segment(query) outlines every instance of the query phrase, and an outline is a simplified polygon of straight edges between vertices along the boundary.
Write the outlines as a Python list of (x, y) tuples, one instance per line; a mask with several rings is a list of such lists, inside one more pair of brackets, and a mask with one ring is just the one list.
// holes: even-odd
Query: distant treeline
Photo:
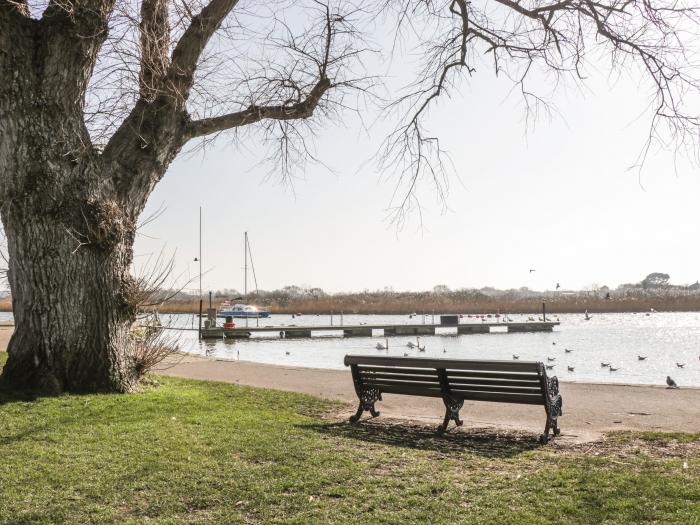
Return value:
[[(670, 284), (668, 273), (651, 273), (639, 283), (622, 285), (613, 290), (605, 286), (594, 286), (592, 290), (580, 291), (563, 290), (539, 292), (523, 288), (504, 290), (490, 288), (452, 290), (443, 285), (435, 286), (432, 291), (416, 292), (398, 292), (388, 289), (384, 290), (329, 294), (318, 288), (311, 287), (289, 286), (273, 291), (260, 291), (243, 298), (239, 291), (232, 289), (219, 290), (212, 294), (213, 307), (217, 307), (224, 301), (253, 304), (270, 309), (274, 313), (287, 313), (320, 314), (334, 312), (352, 314), (468, 313), (538, 313), (544, 301), (548, 311), (560, 313), (601, 312), (634, 312), (654, 310), (661, 311), (700, 311), (700, 283), (682, 286)], [(158, 305), (155, 309), (163, 313), (197, 313), (200, 299), (193, 294), (175, 290), (159, 290), (149, 301)], [(2, 298), (0, 302), (0, 311), (11, 311), (11, 298)], [(204, 309), (208, 307), (208, 296), (204, 296)]]
[[(631, 312), (655, 310), (662, 311), (700, 311), (700, 291), (686, 289), (680, 290), (640, 289), (580, 291), (576, 292), (535, 292), (523, 289), (515, 290), (445, 290), (426, 292), (369, 291), (353, 293), (326, 294), (317, 289), (301, 289), (296, 286), (270, 292), (262, 292), (247, 297), (247, 303), (269, 308), (273, 313), (293, 313), (316, 314), (334, 312), (364, 314), (457, 313), (494, 313), (499, 312), (522, 313), (535, 313), (540, 312), (544, 301), (548, 311), (561, 313), (594, 312)], [(198, 298), (182, 294), (161, 305), (158, 311), (192, 313), (197, 312), (199, 305)], [(213, 304), (216, 308), (224, 300), (243, 302), (242, 298), (234, 292), (230, 293), (216, 292), (213, 296)], [(208, 307), (208, 297), (204, 297), (204, 308)]]

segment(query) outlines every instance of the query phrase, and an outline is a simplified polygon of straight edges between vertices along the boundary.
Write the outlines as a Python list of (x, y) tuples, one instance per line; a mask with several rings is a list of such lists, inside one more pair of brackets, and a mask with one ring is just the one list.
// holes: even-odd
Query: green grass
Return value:
[(419, 523), (683, 523), (700, 523), (700, 435), (616, 434), (604, 442), (577, 446), (538, 446), (531, 436), (458, 432), (437, 439), (428, 427), (372, 422), (353, 427), (326, 415), (338, 411), (339, 405), (307, 396), (214, 383), (158, 378), (160, 385), (132, 395), (92, 395), (22, 400), (5, 395), (0, 408), (0, 523)]

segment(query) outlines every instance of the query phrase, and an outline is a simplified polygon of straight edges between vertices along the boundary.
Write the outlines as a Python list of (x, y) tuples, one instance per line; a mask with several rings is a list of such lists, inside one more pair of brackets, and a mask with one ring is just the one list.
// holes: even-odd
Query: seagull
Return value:
[(611, 366), (610, 365), (609, 370), (612, 372), (619, 370), (619, 367), (616, 368)]
[(556, 345), (556, 342), (552, 342), (552, 345)]
[(573, 372), (574, 371), (574, 367), (570, 366), (567, 366), (567, 368), (569, 372)]
[(551, 362), (556, 360), (556, 358), (548, 357), (547, 356), (547, 361)]
[(565, 353), (570, 353), (574, 350), (566, 348), (565, 349)]
[(443, 353), (446, 353), (447, 352), (445, 348), (443, 348)]
[(408, 357), (408, 353), (404, 353), (404, 357)]
[(415, 344), (413, 342), (409, 341), (406, 345), (409, 349), (413, 349), (415, 346)]
[(638, 355), (638, 360), (641, 361), (646, 360), (647, 358), (647, 356), (642, 356)]
[(556, 285), (556, 290), (560, 289), (560, 283), (557, 282)]
[(519, 355), (517, 355), (513, 354), (512, 356), (513, 360), (517, 360), (519, 359)]
[(551, 370), (557, 365), (545, 365), (546, 367), (546, 369)]
[(685, 363), (678, 363), (677, 361), (676, 366), (679, 368), (683, 368), (685, 365)]
[(536, 271), (535, 269), (530, 269), (529, 272), (532, 273)]
[(610, 365), (610, 363), (601, 362), (601, 367), (609, 367)]
[(666, 381), (668, 388), (676, 389), (680, 388), (679, 387), (675, 381), (669, 376), (667, 376)]
[(386, 350), (386, 347), (381, 343), (377, 343), (375, 348), (378, 350)]
[(285, 355), (290, 355), (290, 353), (291, 352), (287, 351), (286, 350)]

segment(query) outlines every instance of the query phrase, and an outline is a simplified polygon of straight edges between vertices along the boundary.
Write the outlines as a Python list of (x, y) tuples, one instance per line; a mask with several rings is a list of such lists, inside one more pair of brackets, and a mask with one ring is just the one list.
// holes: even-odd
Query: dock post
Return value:
[(200, 297), (199, 306), (199, 320), (198, 337), (201, 342), (202, 336), (202, 313), (203, 301)]
[(542, 305), (542, 310), (543, 318), (543, 322), (546, 322), (546, 312), (545, 303), (543, 300)]

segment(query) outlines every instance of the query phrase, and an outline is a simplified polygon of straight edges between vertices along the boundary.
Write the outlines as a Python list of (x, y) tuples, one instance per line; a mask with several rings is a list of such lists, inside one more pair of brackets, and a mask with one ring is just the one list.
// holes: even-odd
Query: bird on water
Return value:
[(669, 376), (667, 376), (666, 381), (668, 388), (676, 389), (680, 388), (679, 387), (675, 381)]

